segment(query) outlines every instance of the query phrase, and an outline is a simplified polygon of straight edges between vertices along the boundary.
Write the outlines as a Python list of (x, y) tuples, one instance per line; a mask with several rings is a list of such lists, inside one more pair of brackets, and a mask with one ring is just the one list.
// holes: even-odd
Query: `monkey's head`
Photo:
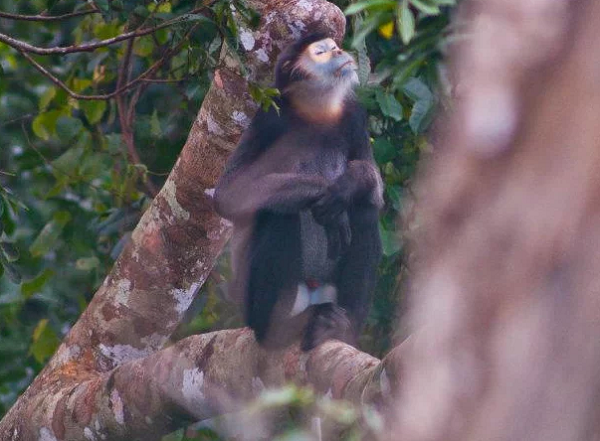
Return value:
[(296, 108), (300, 107), (308, 112), (318, 112), (319, 107), (327, 113), (336, 114), (341, 108), (344, 99), (358, 82), (356, 62), (351, 55), (338, 47), (334, 40), (323, 33), (315, 33), (307, 36), (290, 45), (279, 57), (275, 74), (276, 78), (276, 86), (284, 96), (290, 97), (294, 103)]

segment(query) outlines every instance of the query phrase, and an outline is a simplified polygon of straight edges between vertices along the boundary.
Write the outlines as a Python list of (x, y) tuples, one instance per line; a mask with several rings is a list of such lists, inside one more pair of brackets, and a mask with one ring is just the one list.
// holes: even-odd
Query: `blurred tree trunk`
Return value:
[(453, 60), (459, 98), (419, 186), (420, 222), (416, 236), (415, 271), (410, 318), (414, 334), (409, 351), (404, 354), (405, 366), (393, 438), (407, 441), (528, 440), (597, 440), (600, 380), (600, 1), (558, 1), (486, 0), (464, 4), (470, 37), (455, 52)]

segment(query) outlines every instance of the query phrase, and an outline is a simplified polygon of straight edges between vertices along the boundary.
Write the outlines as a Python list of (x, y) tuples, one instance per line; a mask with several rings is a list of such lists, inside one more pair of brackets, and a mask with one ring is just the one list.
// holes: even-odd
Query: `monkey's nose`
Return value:
[(343, 54), (343, 50), (342, 50), (338, 48), (339, 49), (335, 49), (333, 53), (334, 53), (335, 56), (338, 56)]

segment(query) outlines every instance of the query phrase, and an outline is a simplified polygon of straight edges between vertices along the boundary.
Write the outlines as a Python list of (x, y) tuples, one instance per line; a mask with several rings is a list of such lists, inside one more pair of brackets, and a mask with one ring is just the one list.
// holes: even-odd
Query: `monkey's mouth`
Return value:
[(350, 66), (354, 71), (356, 68), (356, 62), (355, 64), (354, 60), (348, 60), (335, 70), (335, 74), (336, 76), (340, 76), (345, 72), (343, 72), (347, 66)]

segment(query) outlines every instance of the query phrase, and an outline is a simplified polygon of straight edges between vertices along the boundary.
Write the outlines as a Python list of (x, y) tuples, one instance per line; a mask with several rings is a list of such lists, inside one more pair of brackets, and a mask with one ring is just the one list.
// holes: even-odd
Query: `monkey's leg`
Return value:
[(371, 305), (371, 297), (377, 283), (377, 270), (382, 254), (382, 248), (378, 224), (378, 208), (368, 205), (360, 205), (352, 208), (349, 212), (352, 235), (352, 239), (349, 249), (343, 256), (338, 267), (337, 282), (338, 294), (337, 301), (339, 306), (345, 310), (351, 323), (350, 333), (345, 340), (352, 344), (356, 344)]
[(263, 211), (258, 214), (255, 223), (255, 227), (248, 254), (248, 262), (249, 266), (246, 299), (246, 320), (249, 326), (254, 330), (257, 341), (263, 343), (272, 336), (268, 334), (287, 333), (287, 329), (273, 329), (281, 321), (274, 315), (281, 314), (279, 306), (287, 300), (295, 298), (298, 284), (301, 279), (301, 260), (300, 223), (298, 215), (284, 215)]
[(375, 207), (362, 205), (354, 207), (348, 212), (350, 219), (352, 238), (350, 245), (339, 261), (334, 282), (337, 292), (337, 305), (330, 303), (316, 306), (303, 341), (303, 348), (309, 349), (321, 343), (328, 338), (336, 338), (351, 344), (355, 345), (369, 311), (371, 295), (375, 287), (377, 279), (377, 269), (381, 256), (382, 249), (378, 227), (378, 211)]

